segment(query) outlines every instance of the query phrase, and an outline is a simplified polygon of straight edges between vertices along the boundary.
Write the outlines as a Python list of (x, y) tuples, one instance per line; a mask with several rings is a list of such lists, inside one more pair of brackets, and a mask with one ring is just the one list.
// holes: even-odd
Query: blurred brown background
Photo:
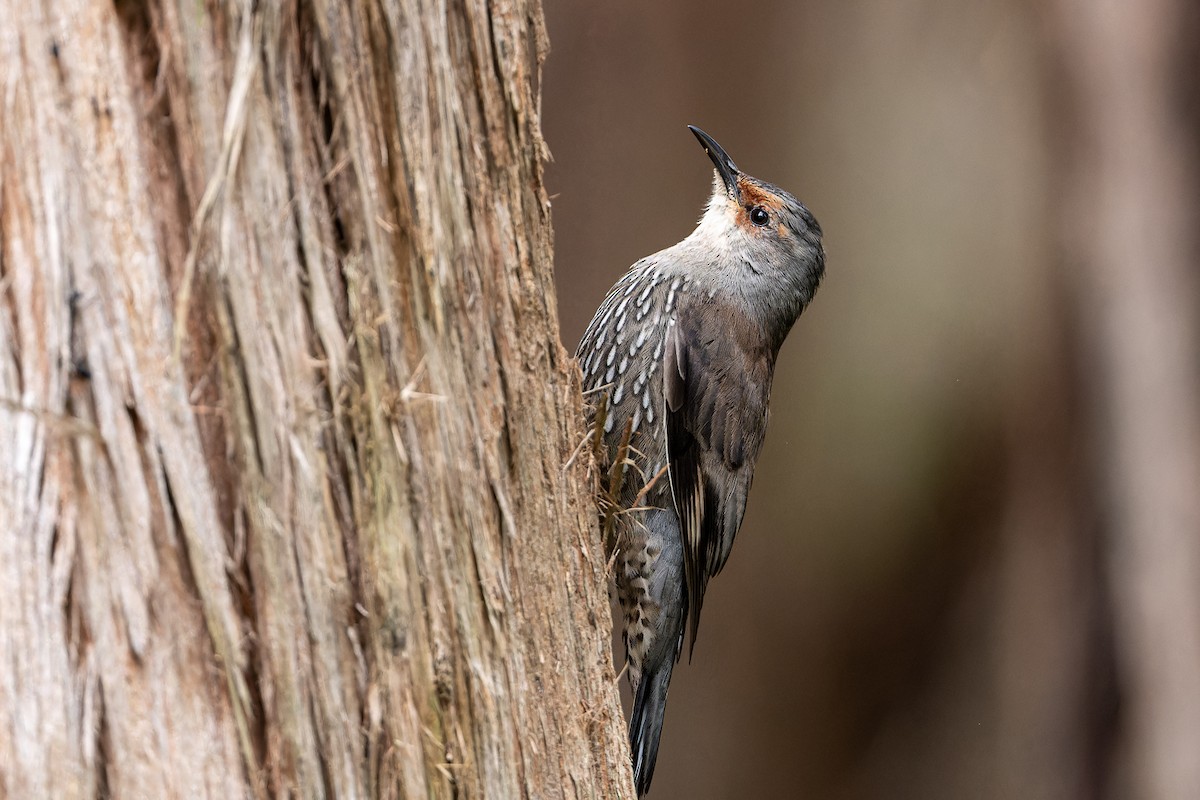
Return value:
[(698, 0), (646, 3), (624, 1), (593, 4), (549, 2), (545, 8), (553, 52), (544, 70), (544, 130), (555, 160), (549, 167), (563, 342), (572, 350), (605, 291), (634, 260), (688, 234), (706, 199), (712, 168), (684, 124), (704, 127), (748, 173), (782, 185), (806, 203), (824, 226), (828, 262), (826, 283), (784, 347), (777, 370), (770, 432), (746, 520), (728, 567), (710, 588), (694, 663), (676, 671), (652, 798), (966, 798), (1200, 797), (1200, 492), (1195, 271), (1196, 13), (1184, 1), (1035, 3), (1012, 0), (813, 0), (735, 4)]

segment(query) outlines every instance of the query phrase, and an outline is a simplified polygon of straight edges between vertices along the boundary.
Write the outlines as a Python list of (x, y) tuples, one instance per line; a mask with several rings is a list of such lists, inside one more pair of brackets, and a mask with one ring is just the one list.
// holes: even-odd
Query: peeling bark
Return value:
[(0, 0), (0, 397), (0, 659), (0, 795), (12, 797), (632, 797), (628, 760), (611, 656), (604, 568), (585, 463), (564, 467), (583, 430), (575, 366), (559, 344), (536, 85), (547, 42), (537, 1), (397, 2), (172, 3)]

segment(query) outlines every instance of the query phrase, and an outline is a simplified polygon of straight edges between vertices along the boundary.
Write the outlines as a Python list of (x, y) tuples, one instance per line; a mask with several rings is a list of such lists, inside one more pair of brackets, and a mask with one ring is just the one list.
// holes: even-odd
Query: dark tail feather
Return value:
[(655, 671), (643, 673), (634, 701), (629, 733), (636, 790), (640, 799), (648, 793), (653, 776), (661, 734), (668, 690), (675, 659), (668, 657)]

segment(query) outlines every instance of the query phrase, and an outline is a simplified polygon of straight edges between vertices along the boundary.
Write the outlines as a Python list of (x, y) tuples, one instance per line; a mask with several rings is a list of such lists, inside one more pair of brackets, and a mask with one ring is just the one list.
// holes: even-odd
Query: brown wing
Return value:
[(754, 467), (763, 441), (775, 354), (744, 321), (717, 309), (712, 303), (681, 310), (667, 336), (664, 358), (665, 421), (670, 481), (683, 541), (685, 576), (692, 649), (695, 641), (706, 584), (724, 566), (744, 513)]

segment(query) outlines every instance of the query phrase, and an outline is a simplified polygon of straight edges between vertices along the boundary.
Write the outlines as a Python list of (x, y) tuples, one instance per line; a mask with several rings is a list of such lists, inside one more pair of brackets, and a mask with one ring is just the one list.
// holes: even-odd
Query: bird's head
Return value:
[(740, 283), (744, 293), (774, 292), (797, 293), (801, 308), (810, 301), (824, 273), (824, 257), (821, 228), (809, 210), (786, 190), (743, 173), (715, 140), (696, 126), (688, 126), (707, 152), (716, 169), (712, 193), (705, 212), (693, 236), (708, 248), (721, 254), (723, 278), (732, 283)]

